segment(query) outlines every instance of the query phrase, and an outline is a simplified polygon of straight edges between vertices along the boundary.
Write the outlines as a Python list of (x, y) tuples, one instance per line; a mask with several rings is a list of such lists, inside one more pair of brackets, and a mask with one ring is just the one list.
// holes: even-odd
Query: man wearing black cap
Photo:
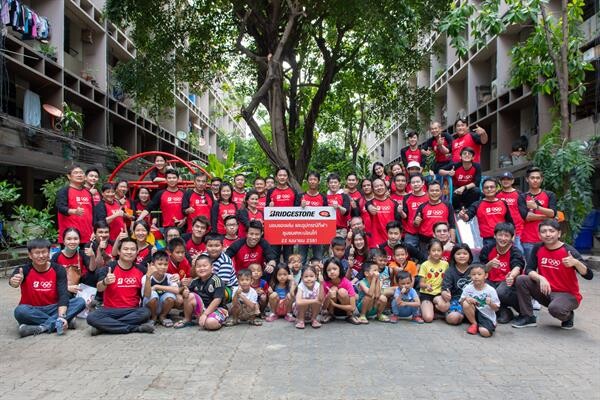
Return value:
[(505, 201), (508, 206), (513, 222), (515, 229), (515, 234), (513, 240), (514, 245), (523, 253), (523, 248), (521, 242), (521, 236), (524, 226), (524, 222), (519, 211), (518, 200), (521, 192), (513, 187), (514, 181), (513, 173), (506, 171), (499, 176), (501, 187), (496, 196), (497, 198)]

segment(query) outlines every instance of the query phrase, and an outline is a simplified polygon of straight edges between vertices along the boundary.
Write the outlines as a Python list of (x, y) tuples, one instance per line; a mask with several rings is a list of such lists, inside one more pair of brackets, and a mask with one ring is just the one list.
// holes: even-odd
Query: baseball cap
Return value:
[(414, 161), (410, 161), (407, 165), (407, 169), (415, 167), (420, 169), (421, 167), (419, 163), (420, 162)]
[(511, 172), (507, 171), (505, 172), (504, 172), (500, 175), (499, 179), (514, 179), (513, 174)]

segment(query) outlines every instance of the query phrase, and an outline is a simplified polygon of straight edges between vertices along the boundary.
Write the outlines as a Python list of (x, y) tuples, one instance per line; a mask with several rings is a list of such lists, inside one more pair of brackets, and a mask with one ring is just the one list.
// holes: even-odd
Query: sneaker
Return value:
[(395, 324), (398, 322), (398, 316), (396, 315), (392, 315), (389, 322)]
[(520, 316), (512, 323), (512, 327), (514, 328), (518, 328), (533, 327), (537, 326), (537, 320), (535, 316)]
[(283, 318), (288, 322), (292, 322), (296, 321), (296, 318), (290, 313), (289, 313)]
[(21, 337), (25, 337), (40, 334), (46, 331), (46, 328), (42, 326), (21, 324), (18, 329), (19, 333)]
[(506, 324), (512, 321), (514, 317), (513, 311), (508, 308), (503, 307), (499, 309), (499, 314), (497, 320), (499, 324)]
[(467, 333), (472, 335), (476, 335), (478, 332), (478, 325), (476, 324), (471, 324), (467, 330)]
[(569, 320), (561, 322), (561, 329), (570, 330), (572, 330), (574, 327), (574, 312), (571, 312), (571, 317)]
[(71, 330), (75, 330), (76, 328), (76, 322), (74, 317), (68, 324), (68, 328)]
[(424, 324), (424, 321), (422, 317), (417, 315), (415, 316), (413, 316), (411, 320), (416, 323), (419, 324)]
[(537, 311), (541, 310), (541, 305), (537, 300), (533, 299), (532, 300), (532, 308)]
[(273, 313), (268, 316), (267, 316), (265, 320), (268, 322), (272, 322), (277, 320), (280, 317), (278, 316), (274, 313)]
[(154, 333), (155, 329), (155, 325), (150, 322), (146, 322), (138, 326), (136, 331), (142, 333)]
[(379, 314), (381, 315), (377, 316), (377, 320), (380, 322), (390, 322), (390, 318), (387, 316), (383, 314)]
[(90, 332), (91, 336), (96, 336), (102, 333), (101, 332), (101, 331), (95, 327), (91, 326), (90, 328)]

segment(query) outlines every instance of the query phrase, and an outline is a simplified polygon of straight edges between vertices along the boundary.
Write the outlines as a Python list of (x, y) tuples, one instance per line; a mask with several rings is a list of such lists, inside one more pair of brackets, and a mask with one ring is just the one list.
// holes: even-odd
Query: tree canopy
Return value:
[[(117, 66), (116, 73), (125, 90), (133, 95), (138, 103), (156, 113), (173, 104), (173, 88), (186, 81), (197, 92), (221, 76), (236, 76), (235, 82), (245, 81), (246, 101), (240, 113), (263, 151), (273, 165), (288, 167), (297, 181), (301, 180), (306, 174), (314, 147), (317, 121), (329, 93), (341, 74), (354, 78), (355, 88), (369, 89), (362, 92), (371, 101), (382, 106), (381, 119), (397, 113), (410, 88), (406, 78), (423, 66), (427, 51), (423, 39), (449, 7), (448, 0), (383, 0), (376, 2), (353, 0), (254, 0), (250, 1), (200, 0), (108, 0), (106, 8), (107, 17), (119, 25), (129, 27), (137, 50), (137, 59)], [(255, 118), (258, 108), (264, 108), (268, 114), (271, 136), (267, 136)]]

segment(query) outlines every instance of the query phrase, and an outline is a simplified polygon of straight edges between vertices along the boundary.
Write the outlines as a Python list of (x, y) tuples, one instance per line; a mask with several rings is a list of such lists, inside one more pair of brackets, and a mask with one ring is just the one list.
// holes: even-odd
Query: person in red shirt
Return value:
[(420, 165), (423, 164), (423, 152), (420, 147), (418, 143), (418, 133), (415, 131), (409, 131), (406, 136), (408, 146), (401, 149), (401, 155), (402, 161), (404, 165), (408, 165), (409, 162), (414, 161), (419, 163)]
[(520, 317), (511, 325), (516, 328), (536, 326), (537, 320), (533, 313), (532, 298), (548, 308), (548, 312), (555, 318), (561, 321), (561, 329), (574, 329), (574, 310), (579, 307), (582, 297), (579, 288), (577, 274), (588, 280), (593, 279), (593, 272), (584, 262), (580, 254), (571, 246), (560, 241), (561, 231), (558, 221), (551, 219), (545, 219), (539, 225), (539, 232), (542, 242), (535, 245), (527, 262), (525, 274), (517, 277), (516, 282), (517, 293), (520, 310)]
[[(151, 199), (151, 194), (149, 189), (145, 187), (140, 187), (137, 192), (137, 198), (133, 202), (133, 208), (134, 214), (136, 219), (146, 209), (150, 203)], [(149, 214), (143, 220), (150, 226), (156, 226), (158, 219), (153, 217)]]
[(428, 244), (434, 236), (434, 227), (437, 223), (442, 222), (447, 223), (450, 229), (450, 240), (455, 242), (455, 224), (454, 211), (451, 205), (441, 200), (442, 192), (440, 183), (437, 180), (430, 183), (428, 190), (428, 201), (419, 205), (416, 214), (413, 225), (418, 228), (418, 232), (420, 239), (420, 249), (424, 252)]
[(167, 169), (173, 168), (168, 164), (167, 165), (166, 159), (161, 155), (156, 155), (154, 163), (154, 167), (150, 173), (149, 172), (149, 177), (150, 181), (157, 183), (162, 183), (166, 182), (166, 173)]
[(257, 207), (262, 213), (264, 213), (264, 209), (266, 206), (266, 200), (267, 196), (266, 183), (265, 179), (261, 177), (257, 177), (254, 181), (254, 188), (257, 192), (259, 196), (258, 200)]
[(148, 238), (150, 233), (150, 227), (146, 221), (138, 221), (133, 224), (133, 237), (136, 241), (138, 250), (135, 261), (136, 265), (142, 266), (146, 269), (148, 264), (151, 261), (153, 249), (152, 245), (148, 242)]
[(85, 181), (84, 186), (92, 195), (93, 200), (94, 204), (98, 204), (101, 199), (101, 196), (96, 186), (99, 180), (99, 170), (93, 167), (89, 168), (85, 171)]
[(267, 278), (273, 271), (276, 264), (276, 255), (267, 241), (263, 237), (263, 224), (259, 221), (250, 221), (246, 238), (237, 240), (226, 250), (226, 254), (232, 259), (236, 272), (249, 267), (253, 263), (257, 263), (264, 267), (264, 271)]
[(482, 237), (484, 246), (490, 244), (495, 241), (494, 236), (495, 228), (497, 224), (504, 222), (512, 224), (513, 222), (508, 205), (502, 200), (496, 198), (497, 186), (497, 181), (493, 178), (489, 177), (483, 180), (483, 188), (484, 198), (474, 203), (466, 210), (461, 210), (457, 216), (467, 222), (477, 216), (480, 235)]
[(93, 243), (86, 244), (85, 246), (80, 246), (81, 241), (79, 231), (75, 228), (69, 228), (63, 232), (63, 238), (64, 248), (59, 252), (54, 254), (50, 261), (64, 267), (67, 272), (68, 285), (67, 290), (74, 295), (80, 290), (80, 283), (90, 286), (95, 286), (96, 281), (94, 272), (96, 268), (94, 252), (92, 247)]
[(356, 230), (352, 230), (351, 241), (350, 245), (346, 249), (346, 253), (345, 257), (352, 269), (352, 278), (356, 277), (362, 270), (362, 264), (367, 260), (369, 252), (368, 238), (366, 234), (363, 230), (357, 229)]
[(528, 260), (535, 243), (539, 242), (538, 229), (540, 222), (548, 218), (556, 218), (557, 202), (555, 194), (550, 191), (543, 190), (541, 186), (543, 182), (543, 174), (540, 168), (532, 167), (526, 171), (526, 180), (529, 186), (529, 191), (521, 194), (518, 200), (518, 205), (521, 217), (524, 221), (524, 226), (521, 241), (523, 247), (526, 260)]
[(391, 165), (390, 170), (390, 177), (389, 175), (390, 181), (390, 192), (394, 192), (397, 190), (395, 186), (394, 177), (400, 174), (404, 175), (406, 178), (407, 174), (407, 173), (402, 162), (396, 162)]
[(242, 238), (246, 236), (248, 225), (250, 221), (255, 220), (262, 222), (264, 221), (264, 216), (263, 211), (259, 209), (258, 205), (259, 201), (259, 194), (256, 190), (252, 189), (247, 192), (246, 197), (243, 204), (243, 208), (239, 208), (236, 215), (239, 225), (238, 236)]
[(358, 213), (354, 216), (360, 216), (364, 224), (364, 229), (367, 234), (371, 236), (372, 228), (370, 214), (366, 208), (366, 203), (374, 198), (373, 188), (371, 180), (367, 179), (362, 179), (361, 186), (363, 197), (360, 198), (358, 204)]
[(205, 237), (209, 229), (209, 222), (207, 218), (203, 215), (199, 215), (194, 218), (192, 225), (192, 232), (189, 234), (183, 235), (184, 240), (186, 240), (186, 251), (192, 261), (201, 254), (206, 251)]
[(245, 187), (246, 177), (242, 174), (237, 174), (234, 178), (234, 184), (232, 194), (232, 202), (235, 203), (238, 209), (242, 208), (245, 200), (246, 194)]
[(193, 222), (197, 216), (203, 216), (209, 221), (211, 217), (211, 212), (214, 200), (212, 195), (213, 194), (206, 190), (207, 179), (207, 175), (201, 171), (194, 175), (194, 189), (188, 189), (184, 195), (182, 202), (182, 207), (187, 218), (188, 224), (187, 232), (192, 232), (193, 226)]
[(127, 231), (126, 216), (127, 215), (120, 203), (115, 198), (115, 193), (114, 184), (107, 182), (102, 185), (102, 199), (100, 203), (95, 206), (94, 214), (96, 223), (101, 221), (106, 223), (109, 227), (109, 239), (114, 242), (122, 231)]
[(71, 322), (86, 306), (85, 299), (76, 297), (69, 299), (67, 288), (67, 280), (65, 268), (55, 263), (50, 262), (50, 242), (44, 239), (32, 239), (27, 244), (29, 262), (23, 266), (15, 268), (9, 280), (9, 285), (14, 288), (21, 288), (21, 298), (19, 304), (14, 311), (15, 318), (19, 324), (19, 335), (23, 337), (56, 331), (59, 335), (69, 328)]
[(376, 178), (373, 183), (374, 198), (366, 203), (366, 208), (370, 215), (371, 219), (372, 233), (371, 231), (372, 239), (370, 243), (371, 248), (375, 248), (381, 243), (385, 242), (387, 239), (387, 232), (386, 227), (389, 222), (395, 220), (398, 212), (398, 204), (387, 196), (387, 190), (384, 179)]
[(348, 222), (350, 215), (350, 198), (340, 187), (340, 179), (339, 175), (335, 173), (330, 173), (327, 178), (327, 184), (328, 188), (327, 197), (327, 205), (334, 208), (336, 212), (336, 236), (347, 237)]
[(137, 253), (137, 245), (134, 239), (125, 238), (120, 241), (118, 249), (119, 260), (111, 263), (97, 272), (97, 291), (103, 293), (104, 307), (88, 314), (87, 321), (91, 328), (91, 335), (94, 336), (104, 332), (116, 334), (123, 334), (135, 332), (154, 333), (154, 325), (146, 322), (150, 319), (151, 313), (147, 307), (140, 307), (142, 292), (142, 278), (146, 273), (145, 268), (135, 265), (135, 260)]
[(219, 194), (220, 188), (223, 182), (222, 178), (217, 177), (213, 177), (212, 176), (211, 181), (210, 189), (213, 196), (213, 200), (216, 201), (219, 199)]
[(513, 187), (514, 179), (512, 172), (504, 172), (499, 178), (501, 186), (500, 190), (497, 192), (496, 197), (505, 201), (509, 209), (515, 229), (515, 234), (513, 240), (515, 246), (523, 253), (525, 252), (521, 243), (521, 238), (524, 226), (524, 221), (520, 213), (518, 203), (521, 192)]
[(223, 238), (223, 248), (226, 249), (233, 243), (239, 239), (238, 233), (239, 229), (239, 224), (237, 220), (235, 215), (229, 215), (224, 218), (224, 225), (226, 230), (225, 234)]
[[(322, 207), (328, 205), (328, 198), (324, 194), (319, 193), (320, 175), (318, 172), (309, 172), (307, 179), (308, 189), (305, 193), (299, 195), (296, 199), (296, 205), (303, 208), (310, 207)], [(298, 251), (302, 258), (302, 265), (306, 265), (309, 258), (308, 255), (309, 250), (312, 252), (312, 257), (316, 257), (322, 260), (324, 250), (322, 245), (298, 245)]]
[(474, 150), (474, 162), (480, 164), (481, 146), (488, 142), (488, 136), (485, 130), (477, 125), (473, 132), (469, 132), (467, 120), (463, 118), (458, 118), (454, 125), (455, 135), (456, 135), (452, 142), (452, 162), (457, 163), (461, 161), (462, 153), (463, 149), (470, 148)]
[[(289, 184), (289, 172), (287, 168), (283, 167), (279, 167), (276, 172), (276, 186), (268, 191), (267, 196), (267, 205), (270, 207), (293, 207), (296, 203), (297, 193)], [(273, 249), (275, 253), (278, 261), (282, 255), (284, 260), (287, 260), (293, 251), (293, 245), (273, 245)]]
[(347, 175), (346, 178), (345, 193), (349, 196), (350, 200), (350, 212), (352, 216), (359, 215), (359, 211), (358, 209), (360, 200), (363, 196), (358, 187), (359, 182), (357, 174), (353, 172)]
[(413, 192), (405, 196), (400, 213), (399, 213), (402, 220), (403, 230), (405, 234), (404, 239), (406, 243), (416, 248), (420, 248), (420, 238), (418, 234), (418, 228), (414, 224), (418, 209), (421, 204), (426, 203), (429, 199), (427, 193), (423, 190), (424, 186), (424, 177), (419, 174), (411, 176), (410, 181)]
[(440, 169), (439, 174), (443, 176), (451, 176), (453, 181), (453, 192), (452, 201), (453, 207), (457, 210), (470, 207), (475, 202), (479, 200), (481, 196), (481, 192), (479, 188), (481, 180), (481, 169), (479, 164), (473, 162), (475, 152), (470, 146), (462, 149), (461, 158), (461, 162), (455, 163), (450, 165), (450, 169)]
[(134, 219), (133, 214), (133, 207), (131, 202), (128, 196), (129, 188), (127, 180), (122, 179), (117, 181), (115, 185), (115, 198), (120, 204), (123, 209), (126, 213), (125, 217), (127, 218), (128, 222)]
[(213, 233), (217, 233), (221, 235), (226, 235), (226, 230), (224, 222), (224, 218), (230, 215), (236, 216), (237, 208), (236, 204), (231, 201), (231, 198), (233, 189), (231, 184), (225, 182), (220, 185), (218, 200), (214, 202), (211, 212), (211, 228)]
[(495, 288), (501, 303), (501, 307), (498, 313), (498, 323), (504, 324), (508, 323), (513, 319), (514, 315), (509, 307), (511, 307), (519, 313), (519, 304), (517, 296), (517, 292), (514, 284), (515, 280), (521, 273), (525, 266), (525, 262), (522, 252), (513, 244), (514, 228), (512, 224), (508, 223), (499, 223), (495, 226), (494, 233), (494, 242), (489, 243), (483, 247), (478, 258), (482, 264), (486, 264), (489, 269), (487, 283)]
[(113, 244), (110, 240), (110, 230), (108, 226), (105, 221), (97, 221), (94, 225), (94, 240), (92, 244), (92, 248), (94, 252), (95, 256), (95, 262), (96, 268), (104, 267), (108, 262), (113, 260), (112, 255), (112, 248)]
[(403, 205), (404, 198), (408, 193), (406, 189), (407, 187), (407, 179), (405, 175), (400, 173), (393, 177), (393, 182), (392, 189), (393, 189), (390, 196), (392, 200), (396, 201), (399, 205)]
[(138, 217), (137, 220), (142, 220), (153, 211), (160, 210), (162, 214), (161, 223), (161, 227), (176, 226), (181, 229), (186, 223), (186, 219), (183, 212), (183, 203), (184, 191), (178, 188), (179, 178), (179, 173), (173, 169), (168, 169), (165, 174), (166, 176), (167, 188), (157, 192), (148, 206)]
[(167, 273), (180, 276), (179, 278), (183, 285), (187, 286), (191, 280), (192, 276), (191, 262), (186, 253), (185, 241), (181, 238), (172, 238), (167, 245), (167, 252), (169, 255), (169, 263)]
[(439, 170), (447, 166), (451, 161), (452, 137), (446, 132), (442, 133), (442, 128), (440, 122), (435, 121), (430, 124), (431, 139), (430, 137), (421, 148), (426, 149), (422, 152), (425, 156), (429, 156), (433, 151), (434, 155), (434, 163), (432, 168), (433, 172), (437, 174)]
[(88, 241), (91, 236), (93, 230), (94, 214), (94, 205), (93, 197), (89, 190), (84, 187), (85, 176), (82, 168), (78, 166), (74, 166), (68, 172), (67, 177), (70, 183), (58, 191), (56, 197), (56, 203), (58, 222), (58, 238), (61, 245), (64, 231), (68, 228), (73, 227), (77, 228), (81, 234), (83, 240)]
[(372, 169), (371, 182), (378, 178), (382, 179), (385, 183), (386, 187), (386, 189), (389, 189), (390, 185), (390, 178), (386, 173), (385, 169), (384, 164), (378, 161), (373, 164)]

